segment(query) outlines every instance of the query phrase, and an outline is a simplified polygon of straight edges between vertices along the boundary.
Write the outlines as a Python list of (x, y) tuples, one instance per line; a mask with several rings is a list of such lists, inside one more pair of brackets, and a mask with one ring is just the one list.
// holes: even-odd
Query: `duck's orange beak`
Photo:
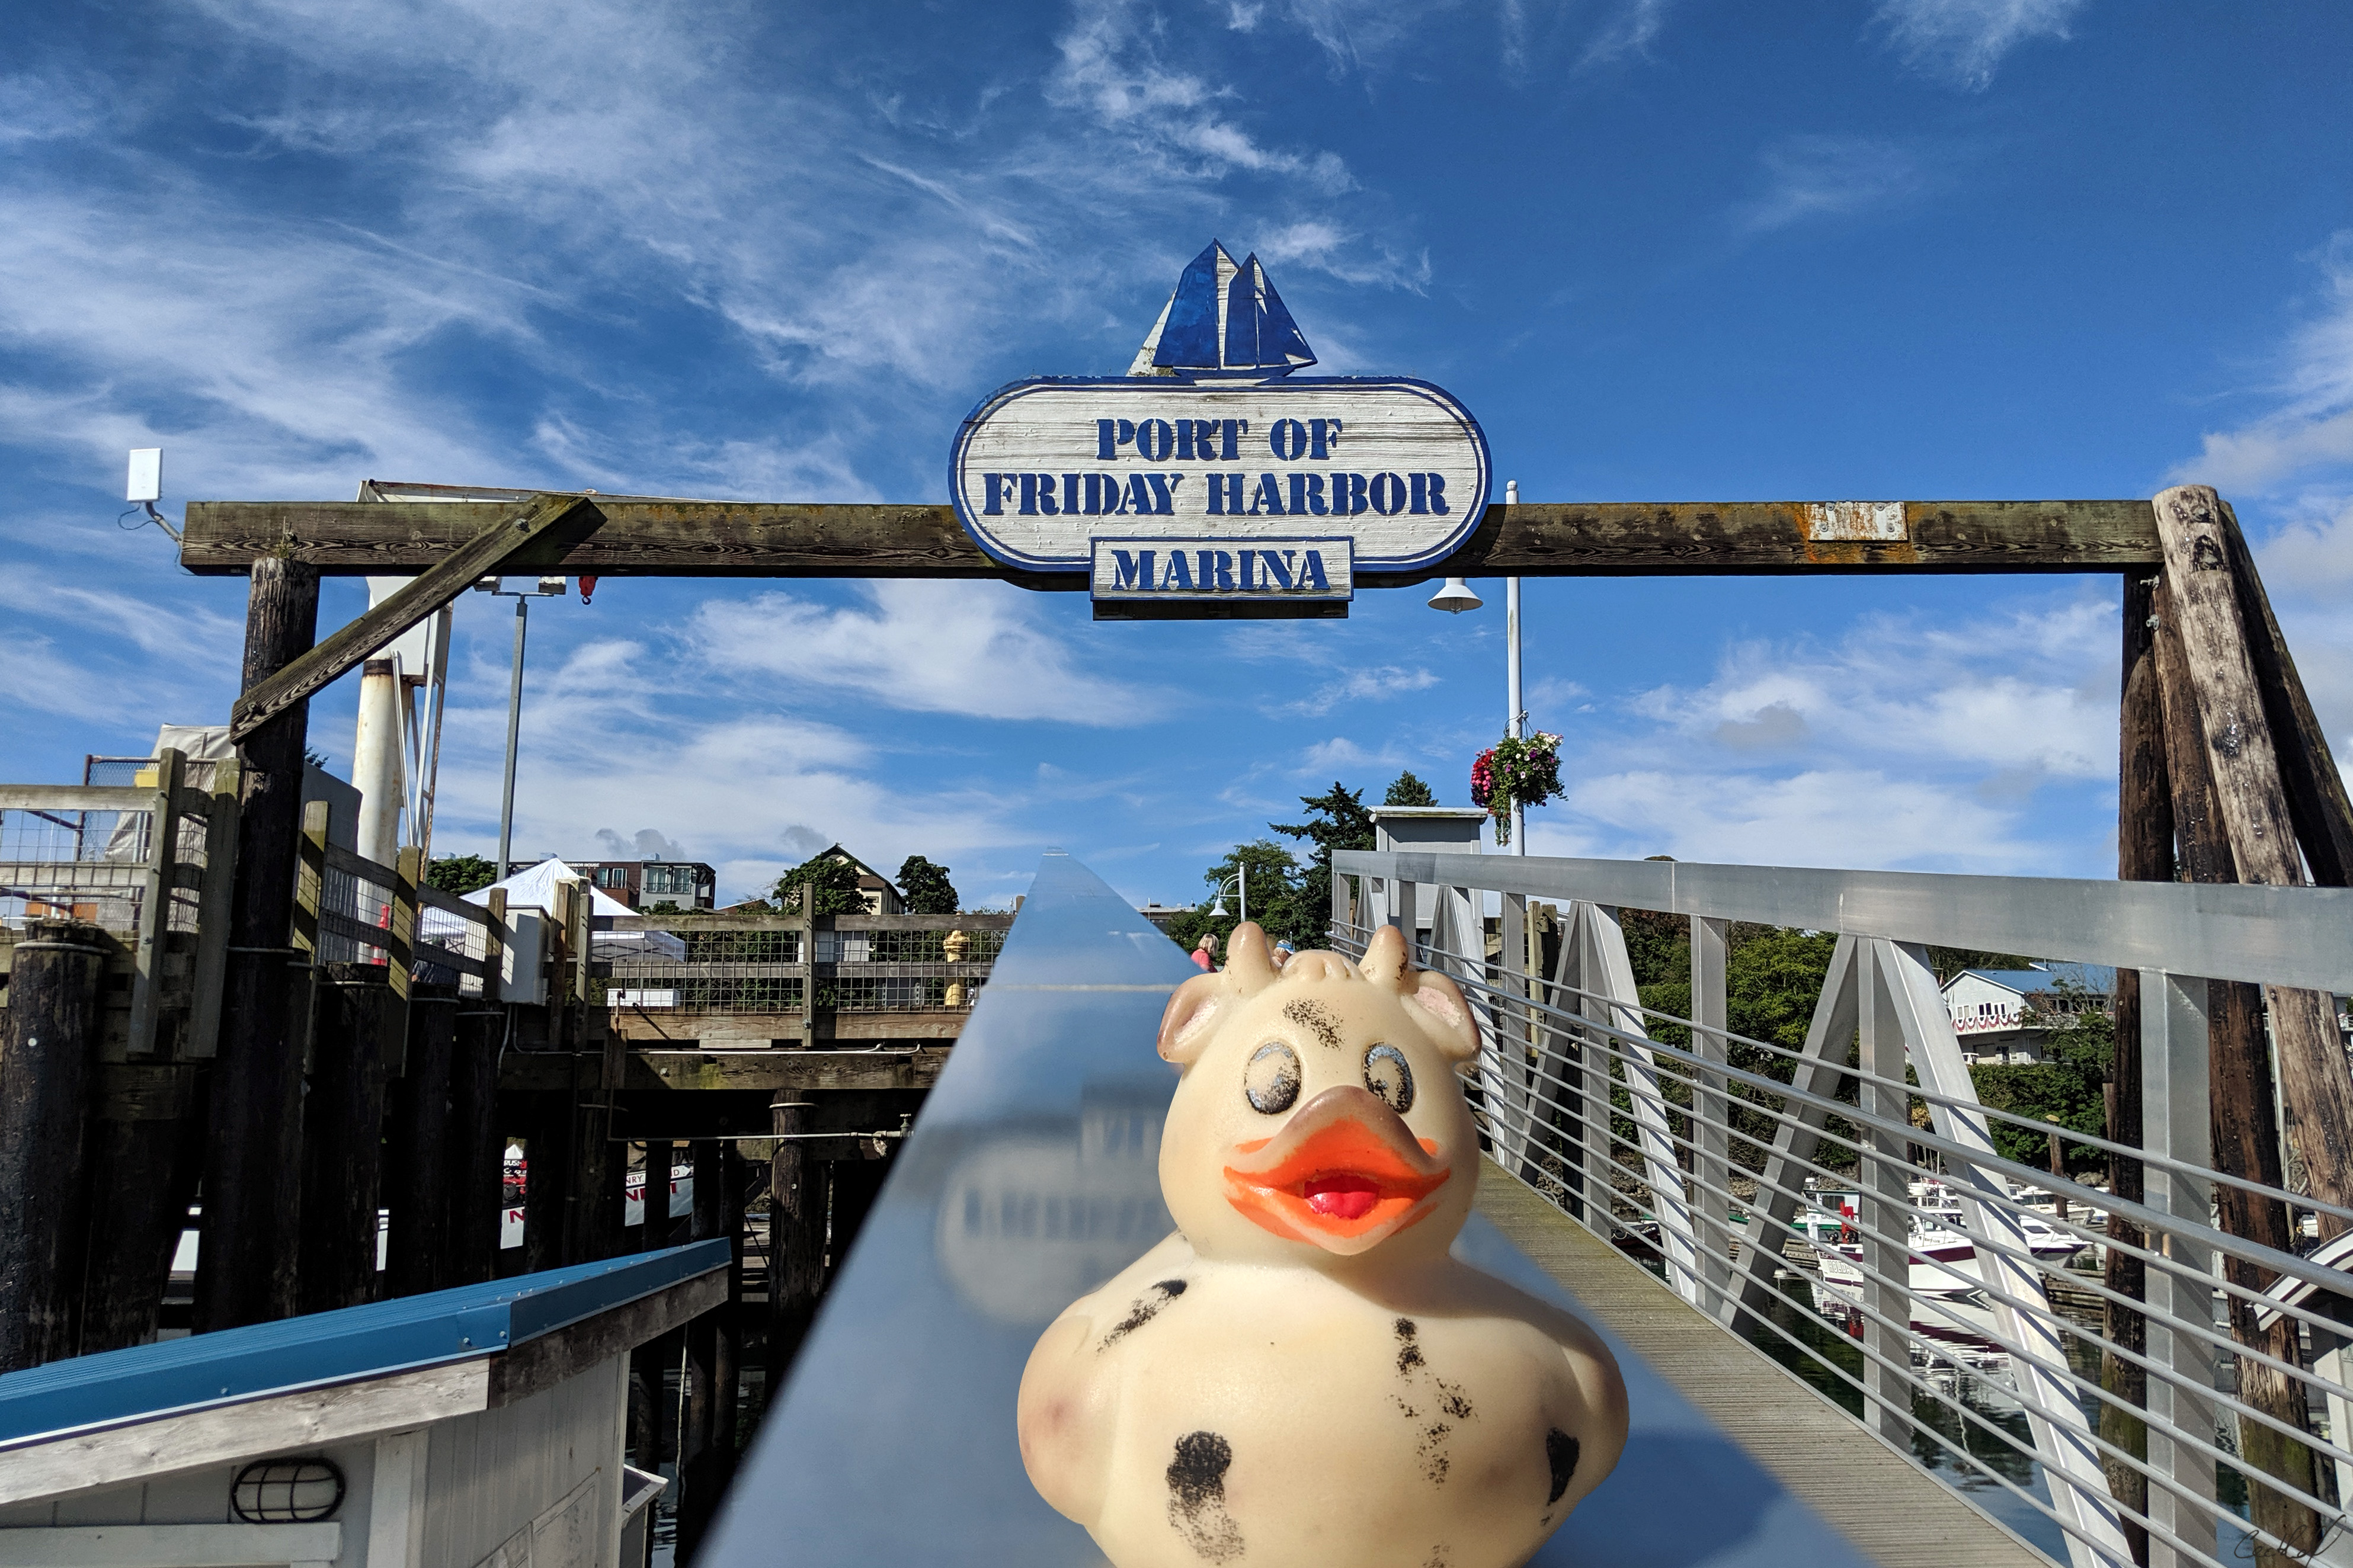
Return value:
[(1225, 1167), (1228, 1203), (1259, 1226), (1286, 1239), (1306, 1241), (1346, 1256), (1360, 1253), (1424, 1218), (1432, 1207), (1431, 1195), (1451, 1176), (1434, 1142), (1418, 1141), (1394, 1110), (1366, 1089), (1350, 1087), (1327, 1089), (1297, 1111), (1275, 1138), (1236, 1146), (1239, 1161)]

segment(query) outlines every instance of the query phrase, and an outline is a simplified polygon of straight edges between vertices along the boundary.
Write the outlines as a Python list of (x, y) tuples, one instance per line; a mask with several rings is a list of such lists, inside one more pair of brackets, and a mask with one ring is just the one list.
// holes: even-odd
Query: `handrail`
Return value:
[(2353, 889), (2020, 878), (1576, 858), (1339, 850), (1334, 854), (1334, 873), (1489, 890), (1845, 934), (1894, 937), (1905, 942), (2009, 952), (2342, 994), (2353, 982)]

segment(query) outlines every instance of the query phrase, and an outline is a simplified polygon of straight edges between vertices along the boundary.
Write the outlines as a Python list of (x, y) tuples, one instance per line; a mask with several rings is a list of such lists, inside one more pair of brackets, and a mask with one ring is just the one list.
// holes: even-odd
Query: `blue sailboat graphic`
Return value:
[(1238, 264), (1215, 239), (1185, 268), (1173, 294), (1131, 365), (1128, 374), (1208, 381), (1263, 382), (1316, 363), (1317, 359), (1253, 253)]

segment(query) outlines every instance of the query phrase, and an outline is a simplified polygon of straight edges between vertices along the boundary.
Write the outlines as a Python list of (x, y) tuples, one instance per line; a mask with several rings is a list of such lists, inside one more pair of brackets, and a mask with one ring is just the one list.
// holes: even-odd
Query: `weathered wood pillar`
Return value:
[(732, 1141), (704, 1140), (693, 1143), (693, 1201), (691, 1238), (699, 1241), (732, 1236), (729, 1300), (696, 1319), (686, 1328), (687, 1414), (679, 1441), (681, 1491), (677, 1508), (678, 1558), (689, 1564), (709, 1527), (725, 1487), (733, 1442), (734, 1362), (732, 1312), (740, 1287), (740, 1224), (730, 1228), (730, 1194)]
[(497, 1009), (463, 1002), (455, 1016), (450, 1116), (453, 1172), (448, 1220), (452, 1269), (448, 1284), (480, 1283), (496, 1277), (502, 1205), (504, 1138), (500, 1126), (496, 1081), (501, 1016)]
[(640, 1251), (659, 1250), (672, 1244), (672, 1221), (669, 1212), (670, 1201), (670, 1169), (675, 1160), (675, 1145), (667, 1142), (649, 1142), (644, 1144), (643, 1228), (638, 1238)]
[[(2213, 489), (2178, 486), (2156, 497), (2155, 512), (2165, 557), (2168, 631), (2178, 631), (2216, 808), (2239, 882), (2296, 887), (2306, 883), (2286, 776), (2303, 777), (2318, 788), (2316, 760), (2295, 726), (2293, 697), (2284, 690), (2265, 691), (2258, 675), (2241, 597), (2261, 595), (2237, 529)], [(2353, 1075), (2337, 1027), (2334, 997), (2325, 992), (2265, 987), (2294, 1185), (2339, 1206), (2353, 1206)], [(2337, 838), (2327, 827), (2336, 807), (2317, 794), (2313, 797), (2315, 863), (2334, 859)], [(2282, 644), (2273, 660), (2274, 683), (2293, 674)], [(2289, 718), (2289, 727), (2276, 734), (2269, 715), (2274, 707)], [(2325, 1238), (2346, 1227), (2324, 1214), (2320, 1228)], [(2341, 782), (2329, 800), (2343, 802)]]
[(795, 1355), (812, 1321), (822, 1289), (826, 1219), (823, 1170), (806, 1134), (810, 1131), (814, 1107), (805, 1100), (784, 1098), (796, 1091), (786, 1090), (771, 1104), (772, 1130), (777, 1140), (771, 1159), (769, 1245), (769, 1316), (767, 1365), (769, 1410), (775, 1410)]
[[(2260, 987), (2216, 981), (2209, 986), (2210, 1097), (2215, 1168), (2222, 1173), (2277, 1187), (2283, 1175)], [(2165, 724), (2166, 753), (2180, 870), (2193, 883), (2238, 881), (2230, 833), (2209, 765), (2211, 720), (2203, 721), (2169, 586), (2158, 595), (2156, 661)], [(2239, 1453), (2246, 1467), (2317, 1496), (2310, 1448), (2254, 1422), (2238, 1423)], [(2218, 1183), (2215, 1198), (2222, 1229), (2230, 1235), (2291, 1251), (2294, 1244), (2284, 1205)], [(2238, 1359), (2240, 1397), (2291, 1428), (2309, 1429), (2303, 1388), (2285, 1373), (2243, 1355)], [(2317, 1550), (2319, 1521), (2310, 1510), (2251, 1479), (2249, 1509), (2256, 1523), (2306, 1554)], [(2268, 1333), (2258, 1330), (2253, 1313), (2233, 1300), (2229, 1322), (2238, 1342), (2292, 1365), (2300, 1363), (2296, 1325), (2284, 1315)], [(2232, 1282), (2257, 1290), (2267, 1283), (2252, 1266), (2231, 1260), (2224, 1265)], [(2256, 1560), (2266, 1568), (2284, 1568), (2295, 1559), (2259, 1546)]]
[(385, 1133), (388, 1037), (396, 1026), (397, 1005), (383, 964), (332, 963), (322, 965), (315, 993), (312, 1059), (301, 1127), (302, 1158), (299, 1177), (301, 1219), (297, 1305), (302, 1312), (326, 1311), (363, 1303), (376, 1298), (379, 1216), (385, 1185)]
[(77, 1349), (88, 1224), (89, 1132), (106, 948), (99, 929), (77, 922), (36, 920), (15, 945), (6, 1010), (0, 1012), (0, 1373), (72, 1355)]
[(571, 1096), (568, 1091), (526, 1094), (524, 1235), (522, 1272), (540, 1272), (565, 1264), (574, 1204)]
[(829, 1210), (827, 1227), (827, 1248), (828, 1255), (828, 1278), (840, 1268), (871, 1210), (889, 1174), (892, 1162), (886, 1158), (838, 1160), (826, 1163), (831, 1173)]
[(141, 1062), (100, 1065), (90, 1138), (89, 1242), (79, 1353), (87, 1354), (143, 1343), (154, 1336), (172, 1260), (185, 1224), (201, 1162), (206, 1064)]
[[(2154, 622), (2158, 578), (2129, 574), (2124, 581), (2118, 827), (2118, 878), (2131, 880), (2172, 881), (2175, 874), (2174, 821), (2166, 762), (2164, 716), (2158, 684)], [(2109, 1078), (2109, 1140), (2138, 1147), (2142, 1138), (2139, 974), (2136, 969), (2118, 969), (2114, 1010), (2114, 1048)], [(2123, 1247), (2146, 1246), (2138, 1227), (2112, 1213), (2107, 1232), (2116, 1242), (2105, 1258), (2105, 1281), (2109, 1290), (2135, 1301), (2146, 1300), (2146, 1266)], [(2102, 1386), (2135, 1407), (2147, 1404), (2147, 1373), (2138, 1363), (2110, 1349), (2103, 1352)], [(2147, 1458), (2146, 1424), (2113, 1405), (2103, 1404), (2099, 1421), (2104, 1440), (2139, 1458)], [(2105, 1306), (2105, 1339), (2136, 1357), (2147, 1350), (2144, 1315), (2112, 1300)], [(2104, 1461), (2111, 1493), (2125, 1509), (2145, 1514), (2148, 1503), (2144, 1472), (2112, 1457)], [(2138, 1161), (2112, 1157), (2109, 1163), (2110, 1192), (2137, 1204), (2145, 1192), (2143, 1168)], [(2120, 1521), (2137, 1564), (2148, 1562), (2147, 1526), (2129, 1517)]]
[(387, 1125), (391, 1145), (386, 1201), (389, 1215), (385, 1294), (397, 1297), (428, 1292), (458, 1282), (450, 1219), (465, 1163), (455, 1134), (453, 1091), (456, 1021), (459, 1000), (454, 984), (412, 986), (407, 1011), (405, 1068), (389, 1085)]
[[(203, 1241), (193, 1322), (199, 1332), (280, 1318), (293, 1310), (299, 1240), (302, 1088), (299, 1038), (290, 1028), (290, 941), (307, 727), (307, 700), (291, 705), (251, 733), (241, 749), (237, 875), (204, 1188)], [(266, 555), (251, 565), (242, 687), (248, 691), (314, 645), (319, 577), (315, 566)]]

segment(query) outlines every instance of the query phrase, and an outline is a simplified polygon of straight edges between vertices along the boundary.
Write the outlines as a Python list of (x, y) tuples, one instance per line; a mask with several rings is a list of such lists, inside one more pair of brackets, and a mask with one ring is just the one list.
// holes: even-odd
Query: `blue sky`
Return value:
[[(1529, 500), (2139, 496), (2194, 478), (2235, 500), (2334, 742), (2353, 741), (2353, 15), (2334, 3), (2121, 5), (2117, 0), (1643, 0), (791, 6), (380, 0), (22, 7), (0, 83), (0, 700), (11, 778), (76, 779), (84, 752), (143, 752), (158, 723), (219, 721), (235, 690), (244, 584), (180, 574), (160, 532), (117, 529), (124, 449), (164, 446), (168, 513), (187, 499), (347, 499), (363, 478), (780, 500), (944, 500), (947, 444), (976, 398), (1019, 375), (1122, 371), (1187, 259), (1212, 237), (1261, 257), (1329, 374), (1416, 374), (1461, 396)], [(1362, 594), (1346, 623), (1095, 626), (1083, 597), (975, 584), (617, 580), (534, 614), (517, 851), (596, 854), (605, 833), (713, 861), (732, 896), (835, 838), (879, 865), (928, 853), (976, 902), (1018, 891), (1043, 846), (1067, 847), (1137, 900), (1198, 898), (1201, 866), (1336, 778), (1377, 793), (1404, 766), (1464, 805), (1469, 761), (1504, 725), (1501, 609), (1447, 618), (1410, 591)], [(1537, 852), (2110, 876), (2117, 594), (2113, 578), (1529, 582), (1527, 669), (1535, 722), (1564, 733), (1569, 797), (1534, 816)], [(437, 848), (486, 849), (494, 838), (509, 607), (462, 603)], [(312, 704), (312, 744), (345, 763), (356, 697), (349, 680)], [(364, 590), (333, 581), (322, 622), (357, 614)]]

